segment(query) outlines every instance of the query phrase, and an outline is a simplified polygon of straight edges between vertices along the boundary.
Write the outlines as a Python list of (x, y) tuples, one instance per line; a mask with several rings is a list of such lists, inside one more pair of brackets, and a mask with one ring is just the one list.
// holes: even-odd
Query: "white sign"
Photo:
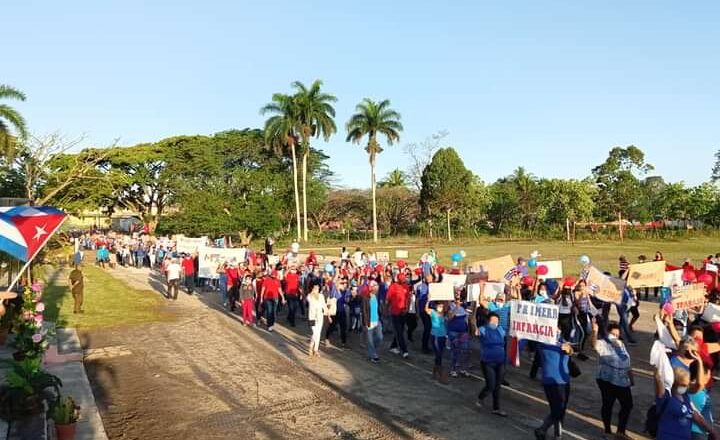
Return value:
[(498, 294), (504, 294), (505, 290), (505, 283), (490, 282), (486, 282), (483, 292), (483, 298), (489, 301), (494, 301)]
[(465, 274), (460, 275), (456, 274), (443, 274), (442, 283), (447, 283), (451, 284), (456, 287), (460, 287), (465, 285), (467, 277)]
[(409, 252), (406, 250), (396, 250), (395, 253), (395, 258), (398, 259), (405, 259), (409, 258)]
[(199, 249), (206, 246), (207, 242), (207, 236), (199, 237), (186, 237), (179, 234), (176, 238), (176, 252), (180, 253), (184, 253), (191, 254), (195, 252), (199, 252)]
[[(538, 274), (538, 279), (544, 280), (545, 279), (559, 279), (563, 277), (563, 270), (562, 261), (558, 260), (548, 261), (537, 262)], [(544, 266), (547, 268), (547, 272), (543, 275), (540, 275), (540, 268)]]
[(452, 284), (448, 283), (429, 283), (429, 292), (428, 297), (429, 301), (454, 301), (454, 288)]
[(671, 288), (674, 286), (683, 286), (684, 284), (682, 277), (683, 273), (682, 269), (677, 270), (669, 271), (664, 272), (664, 277), (663, 286), (666, 287)]
[(707, 263), (705, 267), (705, 270), (708, 272), (713, 272), (718, 273), (718, 267), (716, 264), (708, 263)]
[(475, 283), (473, 284), (468, 284), (467, 287), (467, 300), (468, 302), (479, 301), (480, 299), (480, 285), (479, 283)]
[(219, 277), (216, 272), (219, 265), (223, 262), (229, 262), (234, 259), (238, 265), (244, 262), (246, 257), (246, 248), (214, 248), (203, 246), (199, 248), (198, 263), (199, 267), (198, 274), (199, 278), (209, 278), (213, 279)]
[(559, 309), (557, 305), (536, 303), (529, 301), (511, 301), (511, 313), (510, 318), (511, 324), (510, 335), (521, 339), (532, 340), (553, 345), (557, 343), (558, 323)]

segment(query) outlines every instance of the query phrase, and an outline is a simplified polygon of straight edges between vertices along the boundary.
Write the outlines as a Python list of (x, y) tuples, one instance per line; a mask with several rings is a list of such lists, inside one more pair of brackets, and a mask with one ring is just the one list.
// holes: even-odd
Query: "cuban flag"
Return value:
[(14, 207), (0, 207), (0, 250), (22, 261), (26, 262), (33, 259), (38, 252), (61, 225), (66, 217), (65, 213), (53, 207), (22, 206)]

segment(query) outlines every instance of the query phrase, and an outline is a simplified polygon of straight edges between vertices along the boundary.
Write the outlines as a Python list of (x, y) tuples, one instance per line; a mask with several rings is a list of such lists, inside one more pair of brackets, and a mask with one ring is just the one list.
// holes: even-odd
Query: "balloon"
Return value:
[(672, 316), (674, 313), (674, 308), (672, 304), (672, 302), (668, 301), (670, 302), (667, 302), (663, 305), (662, 310), (668, 315)]
[(534, 278), (530, 276), (526, 276), (522, 278), (522, 284), (526, 286), (532, 286), (534, 282)]
[(589, 257), (586, 255), (582, 255), (579, 260), (582, 265), (589, 265), (591, 261)]
[(692, 270), (687, 270), (683, 272), (682, 276), (682, 280), (686, 282), (693, 282), (695, 281), (697, 277), (694, 271)]
[(326, 273), (334, 273), (335, 269), (333, 265), (329, 263), (327, 264), (326, 264), (324, 268)]
[(566, 287), (572, 287), (574, 286), (576, 282), (573, 276), (566, 276), (563, 280), (563, 286)]
[(405, 261), (401, 259), (396, 262), (396, 265), (400, 268), (404, 268), (406, 266), (406, 262)]
[(548, 267), (544, 265), (541, 265), (537, 267), (537, 274), (540, 275), (546, 275), (548, 272)]
[(297, 242), (293, 242), (291, 245), (291, 251), (294, 253), (298, 253), (300, 248), (300, 246)]
[(453, 253), (451, 257), (452, 262), (456, 263), (461, 261), (462, 259), (462, 257), (460, 253)]
[(466, 255), (467, 255), (465, 251), (463, 249), (462, 251), (461, 249), (460, 254), (464, 260), (465, 257), (466, 259)]
[(443, 272), (444, 274), (445, 268), (441, 265), (437, 265), (436, 269), (438, 273), (442, 274)]
[(539, 251), (538, 250), (534, 250), (530, 255), (530, 258), (535, 259), (537, 259), (540, 255)]
[(708, 287), (712, 285), (714, 281), (714, 280), (713, 276), (707, 273), (703, 273), (697, 277), (697, 281), (704, 284)]
[(422, 268), (416, 268), (414, 271), (414, 272), (417, 276), (421, 276), (423, 273), (423, 272)]
[(384, 266), (382, 265), (378, 265), (375, 267), (375, 271), (378, 273), (382, 273), (384, 270)]
[(532, 268), (536, 268), (537, 266), (537, 262), (536, 258), (530, 258), (528, 262), (528, 267)]

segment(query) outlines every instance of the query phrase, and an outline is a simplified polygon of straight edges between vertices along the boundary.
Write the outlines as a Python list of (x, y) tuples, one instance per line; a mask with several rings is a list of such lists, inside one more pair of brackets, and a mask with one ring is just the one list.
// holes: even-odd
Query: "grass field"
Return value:
[(46, 305), (45, 319), (49, 321), (55, 321), (58, 327), (73, 327), (79, 329), (89, 329), (131, 325), (168, 319), (169, 315), (162, 313), (160, 307), (163, 301), (156, 292), (136, 290), (94, 266), (87, 265), (82, 269), (85, 276), (84, 314), (73, 314), (73, 299), (66, 281), (67, 272), (50, 269), (45, 270), (46, 275), (44, 283), (45, 287), (43, 294), (43, 298)]
[(678, 240), (627, 240), (623, 242), (603, 241), (586, 241), (571, 243), (559, 241), (533, 241), (529, 240), (515, 241), (495, 239), (473, 240), (457, 240), (452, 243), (439, 241), (427, 242), (416, 239), (389, 241), (376, 245), (371, 242), (338, 243), (335, 247), (324, 243), (316, 247), (311, 244), (301, 246), (301, 253), (315, 248), (320, 255), (335, 256), (339, 255), (341, 246), (345, 245), (351, 253), (358, 246), (365, 250), (389, 251), (393, 259), (395, 249), (404, 249), (409, 251), (410, 257), (409, 261), (415, 261), (424, 253), (431, 249), (435, 249), (439, 256), (441, 263), (449, 266), (452, 253), (464, 250), (467, 255), (463, 263), (470, 263), (477, 260), (510, 254), (515, 258), (519, 256), (528, 257), (531, 251), (538, 250), (542, 255), (541, 260), (563, 260), (564, 272), (569, 275), (576, 275), (580, 269), (579, 258), (583, 255), (588, 255), (596, 267), (613, 272), (617, 272), (619, 255), (625, 255), (631, 263), (636, 261), (638, 256), (644, 254), (652, 261), (657, 250), (661, 251), (669, 263), (679, 265), (688, 257), (698, 266), (707, 255), (720, 252), (720, 238), (701, 237)]

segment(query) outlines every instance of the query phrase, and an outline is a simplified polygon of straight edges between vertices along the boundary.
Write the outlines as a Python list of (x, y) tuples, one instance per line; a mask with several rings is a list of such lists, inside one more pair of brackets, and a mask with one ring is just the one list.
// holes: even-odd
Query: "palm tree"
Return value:
[(272, 96), (272, 101), (261, 108), (261, 114), (273, 114), (270, 118), (266, 120), (264, 132), (266, 143), (278, 154), (284, 154), (285, 149), (289, 149), (292, 160), (294, 195), (296, 215), (297, 240), (301, 239), (302, 228), (301, 228), (300, 205), (298, 183), (298, 174), (296, 148), (298, 141), (297, 131), (299, 126), (293, 99), (290, 95), (277, 93)]
[(310, 151), (310, 137), (322, 137), (326, 142), (337, 130), (334, 120), (335, 110), (331, 103), (338, 101), (335, 96), (321, 92), (322, 80), (315, 80), (309, 88), (299, 81), (292, 82), (292, 87), (297, 90), (292, 99), (295, 107), (301, 141), (303, 159), (302, 168), (303, 190), (303, 237), (306, 242), (308, 237), (307, 192), (307, 164)]
[(399, 169), (393, 169), (383, 180), (379, 182), (378, 187), (408, 187), (408, 178), (405, 172)]
[[(23, 139), (27, 138), (27, 133), (26, 122), (19, 112), (7, 104), (0, 104), (0, 144), (0, 156), (4, 156), (10, 159), (14, 158), (14, 138), (17, 137)], [(24, 93), (8, 85), (0, 84), (0, 99), (13, 99), (21, 101), (25, 101), (26, 97)], [(10, 130), (11, 125), (17, 134), (14, 136)]]
[(377, 140), (378, 133), (386, 136), (388, 146), (399, 140), (399, 133), (404, 129), (400, 121), (401, 117), (399, 113), (391, 108), (389, 99), (378, 102), (366, 98), (356, 106), (356, 112), (345, 125), (348, 133), (346, 140), (359, 144), (364, 136), (368, 135), (368, 143), (366, 149), (368, 153), (371, 170), (371, 182), (373, 217), (373, 236), (374, 242), (378, 242), (377, 223), (376, 183), (375, 170), (377, 155), (383, 151)]

